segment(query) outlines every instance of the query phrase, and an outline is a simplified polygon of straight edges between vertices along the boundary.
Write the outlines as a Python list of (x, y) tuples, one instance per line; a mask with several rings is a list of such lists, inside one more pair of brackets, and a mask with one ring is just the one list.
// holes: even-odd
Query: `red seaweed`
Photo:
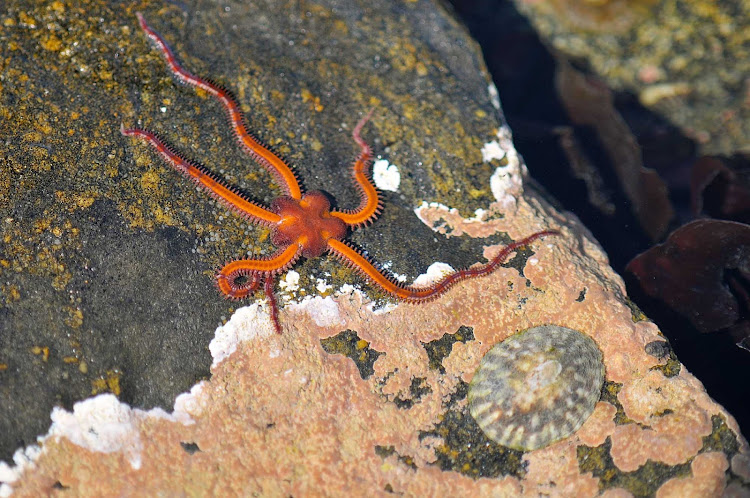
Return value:
[(750, 225), (737, 222), (705, 219), (691, 222), (673, 231), (665, 242), (655, 246), (637, 256), (627, 265), (626, 270), (634, 274), (645, 293), (660, 300), (685, 317), (702, 333), (728, 329), (741, 347), (750, 347), (750, 325), (748, 313), (750, 309)]

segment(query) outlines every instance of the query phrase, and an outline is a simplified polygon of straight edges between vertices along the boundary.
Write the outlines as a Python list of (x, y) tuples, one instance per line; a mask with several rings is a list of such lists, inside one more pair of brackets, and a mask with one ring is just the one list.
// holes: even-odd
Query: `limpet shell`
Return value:
[(590, 337), (578, 331), (555, 325), (543, 325), (514, 334), (489, 350), (482, 360), (470, 384), (468, 398), (470, 413), (487, 436), (501, 445), (520, 450), (535, 450), (565, 438), (576, 432), (591, 414), (600, 396), (605, 374), (601, 351)]

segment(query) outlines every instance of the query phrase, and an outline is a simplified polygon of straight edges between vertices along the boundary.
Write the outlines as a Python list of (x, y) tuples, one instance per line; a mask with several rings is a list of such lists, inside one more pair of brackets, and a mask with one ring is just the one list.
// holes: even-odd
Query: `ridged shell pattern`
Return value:
[(535, 450), (561, 440), (576, 432), (592, 413), (600, 396), (605, 374), (601, 351), (590, 337), (578, 331), (555, 325), (543, 325), (514, 334), (489, 350), (482, 360), (471, 382), (468, 394), (469, 411), (487, 437), (502, 445), (519, 450)]

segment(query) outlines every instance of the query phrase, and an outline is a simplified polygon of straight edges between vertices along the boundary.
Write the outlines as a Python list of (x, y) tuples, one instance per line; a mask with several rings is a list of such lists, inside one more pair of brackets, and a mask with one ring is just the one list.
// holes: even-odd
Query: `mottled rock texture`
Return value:
[[(622, 490), (638, 495), (714, 496), (728, 486), (747, 491), (749, 448), (731, 417), (705, 394), (700, 383), (665, 354), (658, 357), (645, 352), (649, 345), (663, 341), (654, 324), (636, 318), (624, 297), (619, 279), (606, 268), (603, 253), (586, 239), (580, 226), (558, 219), (566, 228), (564, 237), (537, 244), (522, 269), (502, 268), (489, 277), (464, 283), (439, 300), (423, 305), (401, 305), (389, 312), (372, 313), (359, 293), (340, 295), (324, 317), (320, 312), (327, 305), (286, 307), (282, 312), (285, 334), (275, 335), (261, 304), (245, 308), (220, 330), (211, 346), (213, 353), (232, 352), (212, 369), (212, 378), (181, 401), (172, 417), (120, 409), (113, 398), (98, 398), (76, 407), (75, 416), (56, 414), (55, 428), (35, 466), (15, 484), (21, 495), (38, 495), (55, 486), (88, 495), (119, 494), (136, 488), (146, 494), (161, 493), (306, 495), (324, 491), (336, 496), (350, 491), (395, 492), (421, 496), (432, 494), (468, 495), (499, 493), (534, 496), (543, 491), (583, 497)], [(556, 323), (588, 333), (602, 350), (607, 380), (593, 414), (573, 436), (540, 450), (524, 452), (504, 448), (487, 439), (467, 412), (466, 387), (486, 350), (512, 333), (538, 323)], [(455, 228), (503, 228), (513, 233), (542, 215), (555, 216), (530, 195), (504, 220)], [(460, 336), (439, 358), (427, 345), (444, 338), (446, 333)], [(353, 343), (352, 349), (331, 350), (331, 340)], [(89, 412), (91, 402), (99, 405), (94, 417)], [(375, 357), (369, 370), (361, 367)], [(425, 216), (442, 215), (435, 209)]]
[(750, 107), (747, 100), (748, 85), (747, 76), (750, 71), (750, 21), (748, 0), (731, 0), (720, 2), (708, 0), (602, 0), (593, 2), (570, 0), (515, 0), (515, 4), (529, 19), (541, 36), (556, 50), (572, 60), (583, 62), (612, 89), (636, 94), (641, 104), (680, 127), (681, 131), (699, 144), (700, 153), (731, 155), (746, 149), (750, 135)]
[[(137, 25), (135, 14), (139, 9), (166, 38), (187, 68), (230, 87), (242, 104), (253, 130), (295, 166), (307, 189), (324, 189), (343, 207), (355, 207), (359, 198), (348, 169), (358, 150), (351, 138), (351, 127), (372, 106), (377, 110), (364, 134), (377, 153), (404, 168), (399, 192), (385, 192), (386, 209), (376, 230), (361, 231), (349, 237), (380, 261), (393, 261), (392, 270), (413, 279), (437, 259), (459, 267), (476, 262), (483, 243), (466, 237), (433, 241), (434, 233), (414, 216), (413, 208), (424, 200), (444, 202), (468, 214), (492, 201), (488, 179), (496, 166), (482, 161), (481, 145), (493, 138), (498, 124), (477, 50), (460, 27), (428, 2), (403, 4), (270, 2), (230, 6), (191, 4), (11, 0), (0, 5), (0, 329), (0, 460), (10, 460), (16, 448), (34, 443), (47, 430), (53, 406), (67, 407), (94, 394), (110, 391), (135, 408), (171, 407), (175, 396), (210, 374), (209, 344), (215, 328), (239, 306), (216, 295), (212, 276), (227, 261), (272, 250), (268, 232), (227, 213), (142, 146), (120, 135), (120, 124), (148, 127), (265, 205), (280, 194), (268, 175), (247, 158), (236, 144), (221, 106), (205, 95), (176, 83)], [(299, 264), (301, 294), (317, 295), (317, 277), (336, 285), (362, 281), (329, 257)]]
[[(448, 13), (428, 1), (255, 2), (243, 5), (23, 1), (7, 2), (0, 13), (0, 133), (6, 161), (0, 169), (0, 284), (0, 450), (4, 459), (48, 430), (50, 410), (54, 421), (38, 458), (23, 471), (0, 465), (1, 492), (33, 497), (63, 491), (86, 496), (146, 494), (302, 496), (316, 494), (499, 495), (712, 495), (750, 490), (750, 450), (733, 418), (707, 396), (699, 381), (681, 367), (656, 328), (628, 302), (622, 283), (584, 227), (522, 183), (523, 171), (491, 100), (478, 50)], [(242, 103), (253, 129), (295, 165), (307, 188), (325, 188), (342, 207), (357, 205), (347, 170), (356, 150), (348, 134), (359, 116), (373, 105), (377, 109), (364, 135), (376, 151), (402, 172), (399, 189), (384, 195), (386, 209), (376, 223), (351, 238), (395, 272), (412, 280), (436, 260), (460, 267), (491, 257), (503, 244), (550, 226), (563, 233), (521, 250), (491, 276), (461, 283), (441, 298), (428, 304), (395, 306), (329, 257), (297, 265), (299, 288), (284, 280), (283, 335), (274, 334), (262, 301), (243, 307), (222, 301), (211, 286), (212, 269), (234, 257), (269, 250), (267, 230), (248, 227), (197, 192), (150, 153), (119, 136), (120, 123), (139, 120), (264, 203), (279, 195), (267, 176), (241, 155), (215, 102), (172, 81), (160, 57), (137, 30), (134, 12), (140, 9), (171, 44), (187, 68), (231, 87)], [(541, 324), (558, 324), (589, 335), (602, 352), (607, 377), (594, 413), (573, 436), (532, 453), (504, 448), (487, 439), (467, 412), (467, 385), (487, 349), (517, 331)], [(365, 291), (334, 292), (349, 282)], [(173, 399), (205, 377), (189, 394)], [(214, 334), (214, 324), (233, 318)]]

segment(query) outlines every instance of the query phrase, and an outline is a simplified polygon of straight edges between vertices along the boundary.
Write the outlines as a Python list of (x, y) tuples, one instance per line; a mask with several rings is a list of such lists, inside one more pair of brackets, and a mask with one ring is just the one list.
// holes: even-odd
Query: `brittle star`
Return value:
[(381, 269), (352, 245), (343, 240), (349, 230), (368, 225), (376, 219), (382, 208), (382, 200), (370, 177), (369, 167), (373, 153), (360, 134), (372, 111), (362, 118), (353, 129), (352, 137), (361, 150), (353, 166), (353, 178), (360, 194), (360, 206), (351, 210), (332, 210), (327, 196), (319, 191), (303, 192), (297, 177), (289, 165), (250, 134), (245, 126), (245, 118), (236, 100), (228, 90), (208, 80), (197, 77), (182, 68), (164, 39), (148, 25), (141, 14), (137, 13), (138, 22), (146, 35), (158, 48), (174, 76), (183, 83), (203, 90), (221, 102), (228, 114), (236, 137), (246, 152), (272, 175), (285, 194), (274, 200), (268, 208), (253, 201), (200, 164), (190, 161), (152, 132), (138, 128), (121, 128), (122, 135), (141, 138), (157, 151), (168, 164), (198, 185), (226, 207), (253, 223), (267, 226), (272, 230), (271, 241), (279, 249), (269, 257), (236, 260), (225, 265), (216, 276), (217, 288), (229, 299), (241, 299), (255, 292), (262, 282), (275, 330), (281, 334), (278, 305), (273, 289), (275, 276), (291, 267), (300, 257), (313, 258), (329, 252), (362, 275), (367, 280), (398, 300), (419, 303), (434, 299), (461, 280), (488, 275), (500, 266), (510, 253), (544, 236), (559, 233), (553, 230), (540, 231), (506, 246), (488, 263), (453, 272), (428, 286), (422, 287), (402, 284)]

